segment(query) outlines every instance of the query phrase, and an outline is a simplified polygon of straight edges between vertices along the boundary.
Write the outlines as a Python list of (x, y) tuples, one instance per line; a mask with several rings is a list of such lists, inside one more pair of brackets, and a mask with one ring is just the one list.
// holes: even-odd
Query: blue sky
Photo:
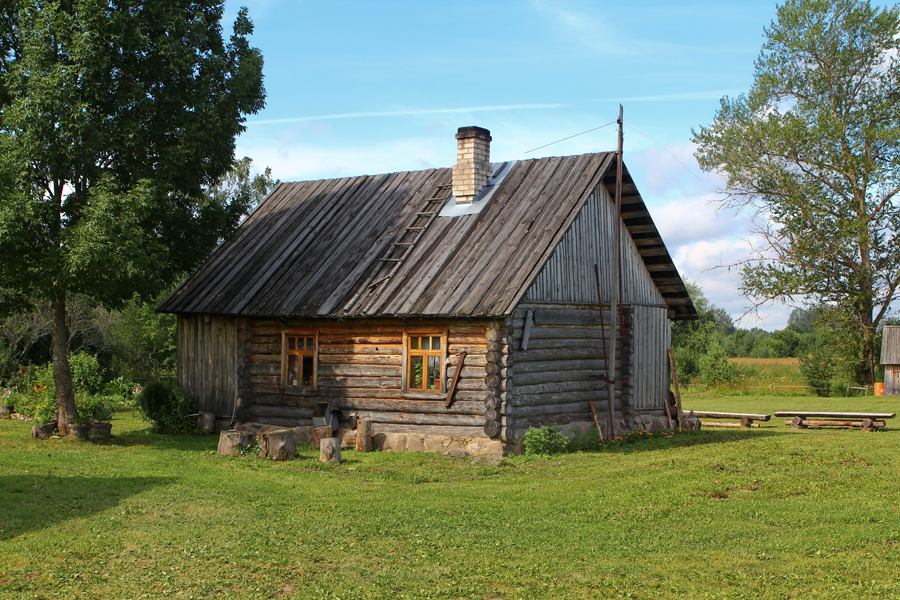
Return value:
[[(711, 124), (721, 96), (740, 94), (749, 88), (766, 27), (775, 16), (776, 4), (768, 1), (610, 2), (527, 0), (515, 1), (253, 0), (226, 4), (227, 29), (240, 5), (246, 5), (256, 28), (252, 41), (264, 54), (267, 108), (248, 119), (248, 131), (238, 139), (238, 156), (251, 156), (258, 167), (270, 166), (276, 178), (289, 181), (449, 166), (455, 162), (455, 132), (459, 126), (478, 125), (492, 131), (492, 161), (615, 150), (614, 125), (532, 152), (537, 147), (614, 121), (621, 102), (625, 117), (625, 160), (683, 276), (701, 284), (708, 298), (738, 319), (749, 303), (738, 294), (738, 270), (713, 267), (731, 264), (747, 255), (748, 220), (740, 215), (717, 213), (712, 204), (720, 179), (701, 172), (692, 157), (691, 129)], [(760, 326), (770, 330), (785, 327), (790, 308), (776, 304), (740, 321), (743, 327)]]

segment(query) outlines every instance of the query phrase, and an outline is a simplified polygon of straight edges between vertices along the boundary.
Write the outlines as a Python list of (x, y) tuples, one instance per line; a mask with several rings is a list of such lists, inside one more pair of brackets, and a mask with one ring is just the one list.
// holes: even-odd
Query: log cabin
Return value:
[[(617, 154), (612, 152), (490, 163), (490, 133), (481, 127), (463, 127), (458, 130), (455, 167), (280, 184), (251, 212), (233, 241), (223, 243), (157, 310), (177, 314), (177, 379), (201, 411), (271, 425), (309, 425), (319, 404), (326, 401), (346, 429), (361, 419), (369, 420), (375, 446), (387, 450), (438, 450), (459, 447), (473, 453), (519, 452), (523, 434), (531, 427), (555, 424), (570, 432), (600, 425), (604, 432), (668, 428), (670, 321), (696, 318), (698, 313), (626, 167), (622, 174), (620, 215), (615, 203)], [(613, 379), (606, 377), (614, 361)]]

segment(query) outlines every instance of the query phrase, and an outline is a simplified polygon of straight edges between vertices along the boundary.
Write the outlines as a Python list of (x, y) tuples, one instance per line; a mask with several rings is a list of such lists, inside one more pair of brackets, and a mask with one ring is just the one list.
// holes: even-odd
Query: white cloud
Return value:
[(717, 197), (711, 193), (695, 198), (680, 198), (663, 205), (650, 208), (651, 215), (665, 242), (671, 247), (676, 247), (697, 242), (701, 240), (715, 240), (735, 235), (746, 234), (748, 223), (747, 218), (728, 212), (719, 212), (712, 202)]

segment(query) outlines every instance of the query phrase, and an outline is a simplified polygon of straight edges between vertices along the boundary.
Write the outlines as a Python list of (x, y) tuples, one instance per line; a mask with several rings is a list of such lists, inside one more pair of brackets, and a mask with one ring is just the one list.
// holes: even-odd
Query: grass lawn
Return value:
[[(579, 598), (900, 598), (900, 418), (884, 431), (870, 434), (850, 430), (794, 431), (775, 420), (753, 431), (717, 430), (671, 440), (652, 440), (607, 451), (546, 458), (512, 457), (495, 467), (433, 454), (345, 453), (343, 465), (321, 465), (309, 448), (296, 460), (277, 464), (248, 456), (218, 457), (215, 437), (149, 435), (132, 413), (122, 412), (114, 422), (115, 441), (105, 446), (66, 440), (30, 441), (28, 423), (0, 421), (0, 592), (1, 598)], [(793, 408), (896, 411), (897, 400), (687, 396), (685, 408), (762, 412)]]

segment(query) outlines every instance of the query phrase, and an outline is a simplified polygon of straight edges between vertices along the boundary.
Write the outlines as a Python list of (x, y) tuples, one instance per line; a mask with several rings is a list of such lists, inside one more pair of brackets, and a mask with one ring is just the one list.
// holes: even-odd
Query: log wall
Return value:
[(238, 338), (239, 322), (218, 316), (190, 315), (179, 315), (177, 323), (177, 379), (187, 397), (195, 401), (198, 411), (215, 413), (221, 416), (231, 416), (238, 393), (239, 367), (242, 359), (241, 348)]
[[(606, 417), (608, 393), (606, 379), (608, 364), (610, 314), (607, 306), (601, 327), (599, 311), (586, 305), (564, 304), (533, 304), (523, 303), (506, 323), (508, 338), (505, 361), (509, 365), (503, 385), (506, 395), (507, 441), (518, 439), (530, 427), (594, 421), (588, 401), (594, 401), (603, 421)], [(633, 417), (632, 342), (632, 307), (624, 306), (624, 326), (618, 338), (614, 399), (614, 410), (617, 417)]]
[[(277, 425), (311, 425), (315, 401), (328, 401), (346, 418), (351, 414), (372, 421), (372, 433), (387, 432), (427, 433), (475, 437), (497, 436), (505, 421), (501, 418), (499, 356), (501, 331), (499, 325), (487, 320), (432, 319), (428, 320), (348, 319), (342, 324), (333, 319), (314, 320), (253, 320), (249, 326), (247, 377), (242, 400), (254, 421)], [(445, 391), (456, 369), (459, 352), (467, 353), (451, 406), (444, 408), (445, 394), (422, 392), (402, 393), (402, 350), (403, 330), (448, 331), (448, 361), (443, 374)], [(281, 332), (292, 330), (318, 331), (318, 390), (288, 390), (281, 385)]]
[[(597, 287), (593, 266), (599, 266), (601, 294), (604, 304), (609, 304), (618, 283), (614, 273), (615, 249), (615, 224), (616, 220), (615, 203), (602, 184), (597, 186), (548, 261), (538, 274), (524, 297), (524, 302), (579, 303), (597, 305)], [(622, 222), (621, 226), (623, 295), (619, 303), (626, 304), (665, 305), (665, 301), (649, 274), (633, 240)]]

